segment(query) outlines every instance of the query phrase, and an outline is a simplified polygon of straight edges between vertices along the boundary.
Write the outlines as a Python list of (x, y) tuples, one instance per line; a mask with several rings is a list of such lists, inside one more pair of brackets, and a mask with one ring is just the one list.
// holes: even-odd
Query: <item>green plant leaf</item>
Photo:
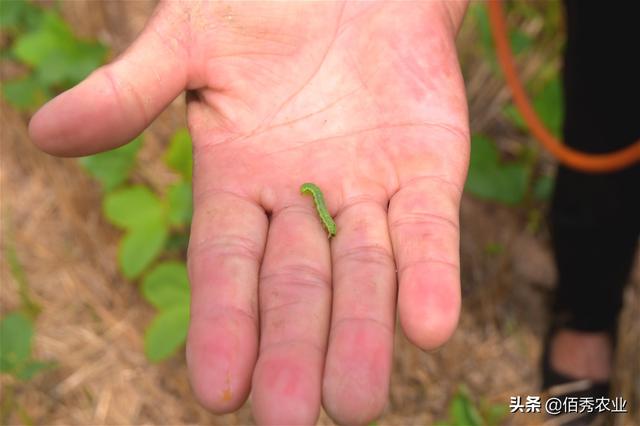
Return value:
[(22, 34), (17, 38), (13, 47), (13, 54), (21, 61), (33, 67), (39, 80), (46, 85), (59, 85), (65, 88), (78, 83), (103, 62), (106, 56), (107, 50), (101, 43), (81, 41), (75, 37), (66, 23), (54, 11), (45, 11), (38, 29)]
[(35, 108), (43, 104), (46, 100), (50, 98), (50, 94), (46, 87), (41, 84), (38, 80), (31, 75), (22, 78), (5, 82), (2, 84), (3, 95), (8, 102), (18, 110), (27, 110)]
[(165, 224), (161, 222), (151, 222), (143, 226), (139, 226), (129, 231), (122, 240), (119, 249), (118, 260), (124, 275), (130, 279), (136, 278), (156, 259), (161, 252), (167, 240), (168, 232)]
[(36, 27), (38, 24), (43, 12), (42, 9), (25, 0), (2, 0), (0, 8), (0, 29), (12, 32), (22, 31)]
[(166, 164), (172, 169), (181, 175), (186, 182), (191, 182), (192, 176), (192, 145), (191, 138), (187, 129), (181, 129), (174, 134), (171, 140), (167, 151), (164, 157)]
[(176, 251), (182, 253), (188, 248), (189, 238), (188, 230), (185, 232), (177, 233), (173, 233), (170, 235), (166, 245), (166, 250), (171, 251)]
[(142, 140), (141, 135), (129, 143), (119, 148), (113, 150), (90, 156), (81, 158), (79, 161), (90, 174), (99, 181), (106, 192), (112, 190), (127, 180), (134, 165), (137, 153), (140, 148)]
[[(541, 90), (533, 97), (532, 105), (540, 119), (549, 130), (553, 134), (557, 137), (561, 135), (564, 110), (561, 84), (558, 78), (554, 78), (545, 84)], [(518, 128), (525, 131), (529, 130), (527, 125), (515, 105), (511, 103), (507, 105), (503, 108), (503, 114)]]
[(509, 121), (517, 128), (524, 131), (528, 131), (528, 127), (521, 115), (513, 103), (510, 103), (505, 105), (502, 112)]
[(158, 309), (165, 309), (176, 306), (188, 306), (190, 291), (187, 269), (184, 263), (172, 261), (162, 263), (146, 274), (142, 286), (142, 291), (145, 298), (148, 301)]
[[(3, 237), (4, 258), (9, 267), (10, 272), (18, 286), (18, 294), (20, 298), (21, 306), (21, 311), (30, 319), (36, 318), (43, 309), (31, 298), (29, 285), (24, 268), (18, 256), (16, 249), (15, 237), (13, 232), (9, 231)], [(13, 224), (11, 219), (7, 214), (4, 218), (5, 224), (10, 230)]]
[(534, 198), (541, 201), (545, 201), (549, 199), (553, 190), (555, 179), (551, 176), (544, 175), (539, 177), (536, 181), (533, 190), (533, 194)]
[(53, 362), (47, 362), (32, 360), (28, 360), (25, 365), (21, 368), (17, 374), (17, 377), (21, 380), (29, 380), (37, 374), (55, 367), (57, 363)]
[(186, 225), (191, 221), (192, 213), (192, 191), (191, 184), (188, 182), (181, 181), (169, 187), (167, 192), (168, 212), (168, 219), (170, 224), (175, 225)]
[(497, 170), (493, 179), (497, 184), (498, 191), (494, 193), (493, 197), (497, 201), (512, 205), (520, 203), (523, 199), (526, 192), (529, 173), (528, 168), (523, 164), (513, 164), (509, 165), (503, 165)]
[(540, 118), (550, 131), (557, 137), (561, 134), (562, 127), (564, 106), (562, 92), (562, 86), (558, 76), (549, 81), (534, 98), (533, 105)]
[(11, 312), (0, 321), (0, 371), (18, 374), (30, 357), (31, 351), (31, 343), (33, 332), (33, 326), (29, 318), (19, 312)]
[(156, 362), (167, 358), (176, 352), (176, 350), (184, 344), (188, 332), (189, 316), (189, 305), (184, 306), (177, 306), (160, 312), (153, 320), (145, 332), (145, 352), (149, 360)]
[(487, 407), (485, 417), (487, 426), (497, 426), (501, 424), (505, 418), (509, 415), (510, 411), (509, 406), (505, 404), (492, 404)]
[(469, 397), (467, 392), (463, 386), (461, 386), (454, 396), (450, 404), (449, 411), (450, 419), (454, 426), (482, 426), (483, 424), (482, 419), (478, 411)]
[(527, 34), (517, 28), (511, 29), (509, 36), (512, 52), (516, 55), (525, 52), (530, 49), (533, 44), (532, 39)]
[(470, 167), (479, 167), (486, 168), (494, 166), (499, 162), (499, 153), (493, 141), (486, 137), (478, 135), (472, 135), (471, 146)]
[(485, 137), (474, 135), (472, 139), (471, 156), (467, 180), (465, 186), (466, 191), (480, 198), (501, 202), (507, 204), (516, 204), (522, 201), (526, 191), (529, 172), (529, 168), (524, 164), (517, 163), (503, 164), (499, 161), (499, 154), (494, 142)]
[(37, 30), (23, 33), (16, 40), (13, 50), (16, 57), (26, 64), (36, 67), (42, 67), (49, 61), (48, 56), (53, 56), (52, 53), (62, 51), (66, 49), (68, 44), (72, 43), (73, 35), (67, 24), (53, 11), (43, 11), (43, 18), (40, 26)]
[(108, 193), (105, 197), (103, 203), (103, 210), (106, 217), (113, 225), (126, 229), (131, 229), (145, 227), (149, 224), (161, 224), (165, 222), (165, 214), (164, 207), (159, 198), (146, 187), (140, 185), (128, 187)]
[(3, 1), (0, 10), (0, 29), (4, 30), (8, 28), (17, 28), (21, 22), (21, 19), (24, 9), (27, 5), (26, 1)]

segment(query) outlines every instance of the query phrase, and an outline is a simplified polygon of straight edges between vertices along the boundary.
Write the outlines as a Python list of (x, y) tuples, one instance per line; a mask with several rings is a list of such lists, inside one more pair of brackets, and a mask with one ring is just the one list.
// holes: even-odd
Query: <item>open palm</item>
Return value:
[[(458, 208), (468, 160), (468, 133), (465, 99), (453, 42), (461, 11), (439, 3), (220, 3), (194, 2), (163, 2), (139, 39), (118, 59), (45, 106), (31, 121), (31, 136), (40, 147), (57, 155), (82, 155), (115, 147), (141, 132), (181, 91), (188, 90), (188, 121), (194, 144), (194, 214), (189, 252), (192, 304), (187, 356), (193, 389), (202, 403), (216, 413), (236, 410), (251, 391), (255, 418), (262, 423), (298, 424), (315, 422), (322, 401), (328, 412), (339, 422), (362, 423), (378, 416), (386, 403), (391, 365), (396, 304), (404, 331), (413, 342), (426, 350), (442, 344), (454, 330), (459, 312)], [(314, 182), (323, 190), (338, 233), (329, 241), (310, 198), (298, 192), (303, 182)]]

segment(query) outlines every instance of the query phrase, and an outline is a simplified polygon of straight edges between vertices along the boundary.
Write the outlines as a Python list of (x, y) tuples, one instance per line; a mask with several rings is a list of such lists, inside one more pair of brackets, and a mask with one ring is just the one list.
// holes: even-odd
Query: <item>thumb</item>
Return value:
[(181, 13), (175, 6), (165, 4), (158, 9), (136, 41), (120, 56), (113, 62), (98, 69), (75, 87), (61, 94), (43, 106), (33, 117), (29, 125), (30, 137), (37, 146), (48, 153), (61, 156), (82, 156), (114, 148), (128, 142), (144, 130), (185, 88), (187, 81), (188, 58), (187, 43), (185, 19), (176, 19), (175, 14)]

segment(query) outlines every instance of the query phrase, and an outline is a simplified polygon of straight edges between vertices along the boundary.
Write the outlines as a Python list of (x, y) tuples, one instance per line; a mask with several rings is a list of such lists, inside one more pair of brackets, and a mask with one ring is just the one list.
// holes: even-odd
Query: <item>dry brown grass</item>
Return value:
[[(50, 425), (149, 424), (252, 424), (249, 404), (233, 415), (213, 416), (199, 407), (190, 393), (183, 355), (158, 365), (148, 363), (142, 352), (143, 331), (153, 311), (141, 298), (135, 286), (121, 278), (115, 259), (118, 232), (101, 219), (99, 187), (71, 160), (53, 158), (38, 151), (28, 142), (25, 117), (16, 113), (3, 102), (0, 107), (2, 248), (0, 309), (4, 313), (19, 306), (18, 285), (4, 256), (8, 247), (14, 248), (26, 277), (32, 299), (43, 308), (36, 324), (35, 353), (38, 358), (56, 360), (59, 367), (26, 383), (18, 383), (6, 375), (1, 377), (0, 386), (14, 388), (16, 400), (34, 424)], [(526, 214), (465, 198), (462, 211), (463, 310), (459, 328), (449, 343), (435, 352), (424, 353), (414, 348), (398, 332), (389, 405), (379, 424), (430, 424), (445, 417), (448, 401), (460, 383), (466, 383), (475, 399), (507, 404), (511, 395), (538, 394), (538, 362), (545, 323), (545, 302), (554, 279), (544, 231), (534, 234), (526, 231)], [(152, 2), (77, 2), (62, 2), (65, 15), (81, 34), (97, 36), (119, 52), (136, 35), (152, 7)], [(636, 273), (627, 292), (621, 326), (622, 330), (615, 373), (615, 395), (625, 395), (635, 412), (629, 415), (615, 417), (616, 424), (640, 424), (640, 323), (640, 272)], [(506, 126), (494, 120), (509, 96), (500, 79), (477, 57), (470, 56), (464, 64), (474, 72), (468, 86), (473, 129), (491, 132)], [(176, 101), (148, 131), (141, 166), (135, 177), (162, 186), (170, 178), (157, 157), (172, 131), (185, 124), (183, 100)], [(544, 419), (522, 415), (508, 419), (508, 424), (533, 424)], [(501, 255), (490, 255), (485, 252), (486, 243), (502, 243), (506, 249)], [(26, 423), (16, 410), (8, 420), (10, 424)], [(504, 131), (501, 143), (515, 143), (513, 132)], [(324, 414), (318, 423), (333, 424)], [(473, 36), (462, 32), (460, 43)]]

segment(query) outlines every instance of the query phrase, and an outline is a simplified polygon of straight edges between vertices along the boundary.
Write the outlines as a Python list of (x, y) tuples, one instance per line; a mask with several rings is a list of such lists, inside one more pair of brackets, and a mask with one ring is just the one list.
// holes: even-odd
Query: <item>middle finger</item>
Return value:
[(285, 207), (273, 214), (270, 226), (260, 279), (261, 338), (259, 356), (253, 379), (254, 396), (253, 401), (254, 414), (259, 424), (314, 424), (319, 414), (321, 397), (321, 384), (331, 304), (331, 270), (328, 238), (312, 205), (301, 203)]

